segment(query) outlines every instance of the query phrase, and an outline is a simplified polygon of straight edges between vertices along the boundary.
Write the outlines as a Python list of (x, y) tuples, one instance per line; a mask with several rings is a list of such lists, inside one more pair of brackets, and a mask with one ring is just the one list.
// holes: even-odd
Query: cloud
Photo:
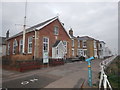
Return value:
[[(114, 51), (114, 48), (118, 49), (118, 40), (117, 42), (118, 36), (118, 13), (118, 6), (117, 2), (58, 2), (60, 3), (54, 2), (29, 2), (27, 8), (27, 24), (28, 26), (32, 26), (50, 18), (51, 18), (59, 14), (60, 20), (66, 25), (64, 25), (67, 31), (67, 33), (71, 26), (72, 27), (74, 31), (74, 35), (76, 36), (80, 35), (79, 36), (87, 35), (96, 38), (96, 39), (105, 41), (110, 48)], [(5, 32), (8, 30), (6, 29), (10, 29), (10, 34), (13, 35), (21, 31), (22, 31), (22, 26), (15, 26), (15, 24), (23, 24), (24, 18), (24, 7), (25, 3), (21, 2), (21, 3), (10, 2), (12, 3), (2, 3), (2, 7), (3, 13), (2, 11), (3, 21), (2, 19), (3, 25), (2, 23), (3, 31), (3, 35), (5, 35)]]

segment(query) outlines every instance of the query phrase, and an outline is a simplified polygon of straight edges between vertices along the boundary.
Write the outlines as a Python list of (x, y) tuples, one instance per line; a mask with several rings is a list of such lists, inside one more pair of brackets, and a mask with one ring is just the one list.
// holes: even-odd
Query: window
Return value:
[(87, 54), (87, 50), (84, 50), (84, 55), (86, 58)]
[(17, 46), (17, 40), (15, 39), (13, 43), (13, 54), (17, 53), (16, 52)]
[(102, 48), (102, 44), (100, 44), (100, 48)]
[(43, 40), (43, 50), (44, 52), (48, 52), (49, 50), (48, 51), (49, 46), (48, 48), (49, 39), (46, 37), (44, 37)]
[(72, 56), (74, 56), (74, 49), (72, 49)]
[(72, 47), (74, 47), (74, 39), (72, 39)]
[(23, 39), (21, 39), (19, 43), (20, 43), (19, 46), (19, 52), (22, 53), (23, 47)]
[(54, 28), (54, 35), (58, 35), (59, 31), (59, 29), (56, 25)]
[(67, 41), (63, 41), (63, 43), (65, 47), (65, 53), (67, 53)]
[(83, 40), (83, 47), (86, 47), (87, 45), (86, 40)]
[(56, 53), (58, 56), (58, 46), (56, 49)]
[(78, 56), (83, 56), (83, 52), (84, 53), (82, 49), (78, 49)]
[(32, 37), (29, 37), (28, 40), (28, 53), (32, 53)]
[(8, 48), (7, 55), (11, 54), (10, 53), (10, 43), (8, 43), (8, 47), (6, 48)]
[(94, 48), (96, 48), (96, 41), (94, 41)]
[(78, 47), (80, 47), (80, 40), (78, 40)]

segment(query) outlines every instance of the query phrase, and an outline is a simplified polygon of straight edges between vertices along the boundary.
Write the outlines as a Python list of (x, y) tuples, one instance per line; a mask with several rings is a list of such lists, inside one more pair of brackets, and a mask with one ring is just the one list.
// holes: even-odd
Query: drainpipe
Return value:
[(36, 58), (36, 45), (37, 41), (36, 43), (37, 35), (37, 29), (35, 29), (35, 35), (34, 42), (35, 40), (34, 45), (34, 61)]

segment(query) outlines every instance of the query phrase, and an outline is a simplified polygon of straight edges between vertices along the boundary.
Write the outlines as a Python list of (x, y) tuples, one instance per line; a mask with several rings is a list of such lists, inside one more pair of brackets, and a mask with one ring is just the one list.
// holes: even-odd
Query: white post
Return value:
[(112, 88), (107, 78), (108, 87), (109, 85), (110, 90), (112, 90)]
[(99, 90), (101, 89), (102, 82), (104, 73), (103, 66), (102, 64), (101, 67), (101, 72), (99, 85)]
[(26, 17), (27, 5), (27, 0), (26, 0), (25, 7), (25, 15), (24, 19), (23, 32), (23, 51), (22, 51), (24, 55), (25, 53), (25, 39), (26, 27)]
[(105, 90), (107, 90), (107, 75), (104, 74), (104, 78), (103, 85)]

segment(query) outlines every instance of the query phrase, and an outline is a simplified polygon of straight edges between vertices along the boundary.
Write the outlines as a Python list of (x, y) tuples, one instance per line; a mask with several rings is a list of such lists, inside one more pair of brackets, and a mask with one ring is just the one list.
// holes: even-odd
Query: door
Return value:
[(49, 63), (49, 38), (47, 37), (43, 37), (43, 63)]

